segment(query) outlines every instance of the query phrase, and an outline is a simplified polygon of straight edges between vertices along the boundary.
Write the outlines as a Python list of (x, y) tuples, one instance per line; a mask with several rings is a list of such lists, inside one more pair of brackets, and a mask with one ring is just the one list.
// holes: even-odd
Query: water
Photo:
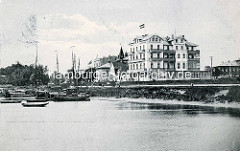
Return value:
[(120, 150), (147, 150), (151, 151), (168, 150), (207, 150), (211, 151), (228, 150), (240, 150), (240, 111), (237, 109), (231, 109), (177, 105), (166, 105), (142, 103), (133, 103), (126, 101), (113, 101), (95, 98), (88, 102), (51, 102), (46, 108), (25, 108), (18, 104), (0, 104), (0, 151), (11, 150), (28, 151), (37, 150), (42, 151), (47, 150), (54, 151), (61, 150), (65, 151), (78, 150), (94, 151), (101, 150), (107, 151)]

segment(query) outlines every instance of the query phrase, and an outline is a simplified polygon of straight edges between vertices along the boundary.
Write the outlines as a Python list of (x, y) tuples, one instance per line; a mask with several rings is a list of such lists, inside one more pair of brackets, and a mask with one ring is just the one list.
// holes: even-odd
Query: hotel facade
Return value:
[(199, 78), (204, 77), (206, 73), (200, 73), (200, 51), (197, 47), (199, 46), (190, 42), (186, 39), (184, 35), (179, 36), (161, 37), (158, 35), (146, 35), (148, 34), (134, 38), (132, 43), (129, 44), (129, 59), (128, 63), (129, 67), (129, 73), (142, 73), (137, 75), (138, 77), (133, 80), (146, 81), (153, 80), (153, 73), (157, 73), (163, 76), (158, 76), (156, 80), (165, 79), (171, 75), (173, 80), (174, 79), (184, 78), (187, 75), (184, 73), (191, 73), (191, 78)]

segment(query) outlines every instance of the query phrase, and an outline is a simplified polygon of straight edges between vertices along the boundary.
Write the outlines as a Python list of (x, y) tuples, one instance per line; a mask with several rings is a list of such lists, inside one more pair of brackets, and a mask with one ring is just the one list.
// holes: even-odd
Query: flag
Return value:
[(92, 62), (92, 59), (88, 64), (89, 66)]
[(140, 29), (145, 28), (145, 24), (143, 24), (139, 26)]

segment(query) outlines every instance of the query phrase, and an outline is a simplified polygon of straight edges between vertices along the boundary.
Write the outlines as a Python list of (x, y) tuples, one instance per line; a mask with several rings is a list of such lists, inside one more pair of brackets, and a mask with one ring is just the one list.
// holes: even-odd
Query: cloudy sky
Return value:
[[(128, 48), (128, 45), (136, 35), (143, 34), (144, 30), (139, 29), (139, 25), (145, 23), (145, 32), (152, 34), (157, 34), (161, 36), (165, 36), (173, 34), (176, 28), (177, 35), (184, 35), (191, 42), (198, 44), (201, 51), (201, 68), (210, 64), (210, 56), (213, 56), (213, 64), (217, 65), (224, 61), (236, 59), (240, 57), (240, 0), (132, 0), (42, 0), (0, 0), (0, 21), (1, 67), (5, 67), (19, 61), (24, 64), (32, 64), (35, 60), (35, 46), (24, 42), (30, 39), (38, 41), (39, 53), (39, 63), (48, 66), (50, 70), (56, 70), (56, 50), (58, 50), (59, 57), (60, 71), (64, 72), (71, 67), (71, 46), (75, 46), (74, 49), (77, 57), (81, 58), (81, 67), (86, 68), (89, 61), (97, 56), (99, 57), (118, 54), (120, 47), (120, 42), (125, 52)], [(30, 18), (35, 16), (36, 22), (31, 26)], [(28, 29), (29, 27), (33, 27), (33, 29)]]

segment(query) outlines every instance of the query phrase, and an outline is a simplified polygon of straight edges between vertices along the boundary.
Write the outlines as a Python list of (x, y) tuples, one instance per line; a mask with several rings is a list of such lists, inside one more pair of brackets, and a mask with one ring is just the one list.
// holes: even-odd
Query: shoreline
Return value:
[(154, 99), (144, 98), (125, 98), (107, 97), (92, 97), (90, 98), (102, 100), (115, 101), (120, 101), (120, 100), (132, 103), (140, 103), (144, 104), (147, 103), (156, 104), (173, 105), (185, 105), (196, 106), (220, 108), (227, 108), (240, 109), (240, 103), (236, 102), (226, 103), (216, 102), (210, 103), (206, 103), (202, 101), (197, 101), (199, 102), (193, 101), (182, 101), (184, 100), (179, 101), (175, 99), (173, 100)]

